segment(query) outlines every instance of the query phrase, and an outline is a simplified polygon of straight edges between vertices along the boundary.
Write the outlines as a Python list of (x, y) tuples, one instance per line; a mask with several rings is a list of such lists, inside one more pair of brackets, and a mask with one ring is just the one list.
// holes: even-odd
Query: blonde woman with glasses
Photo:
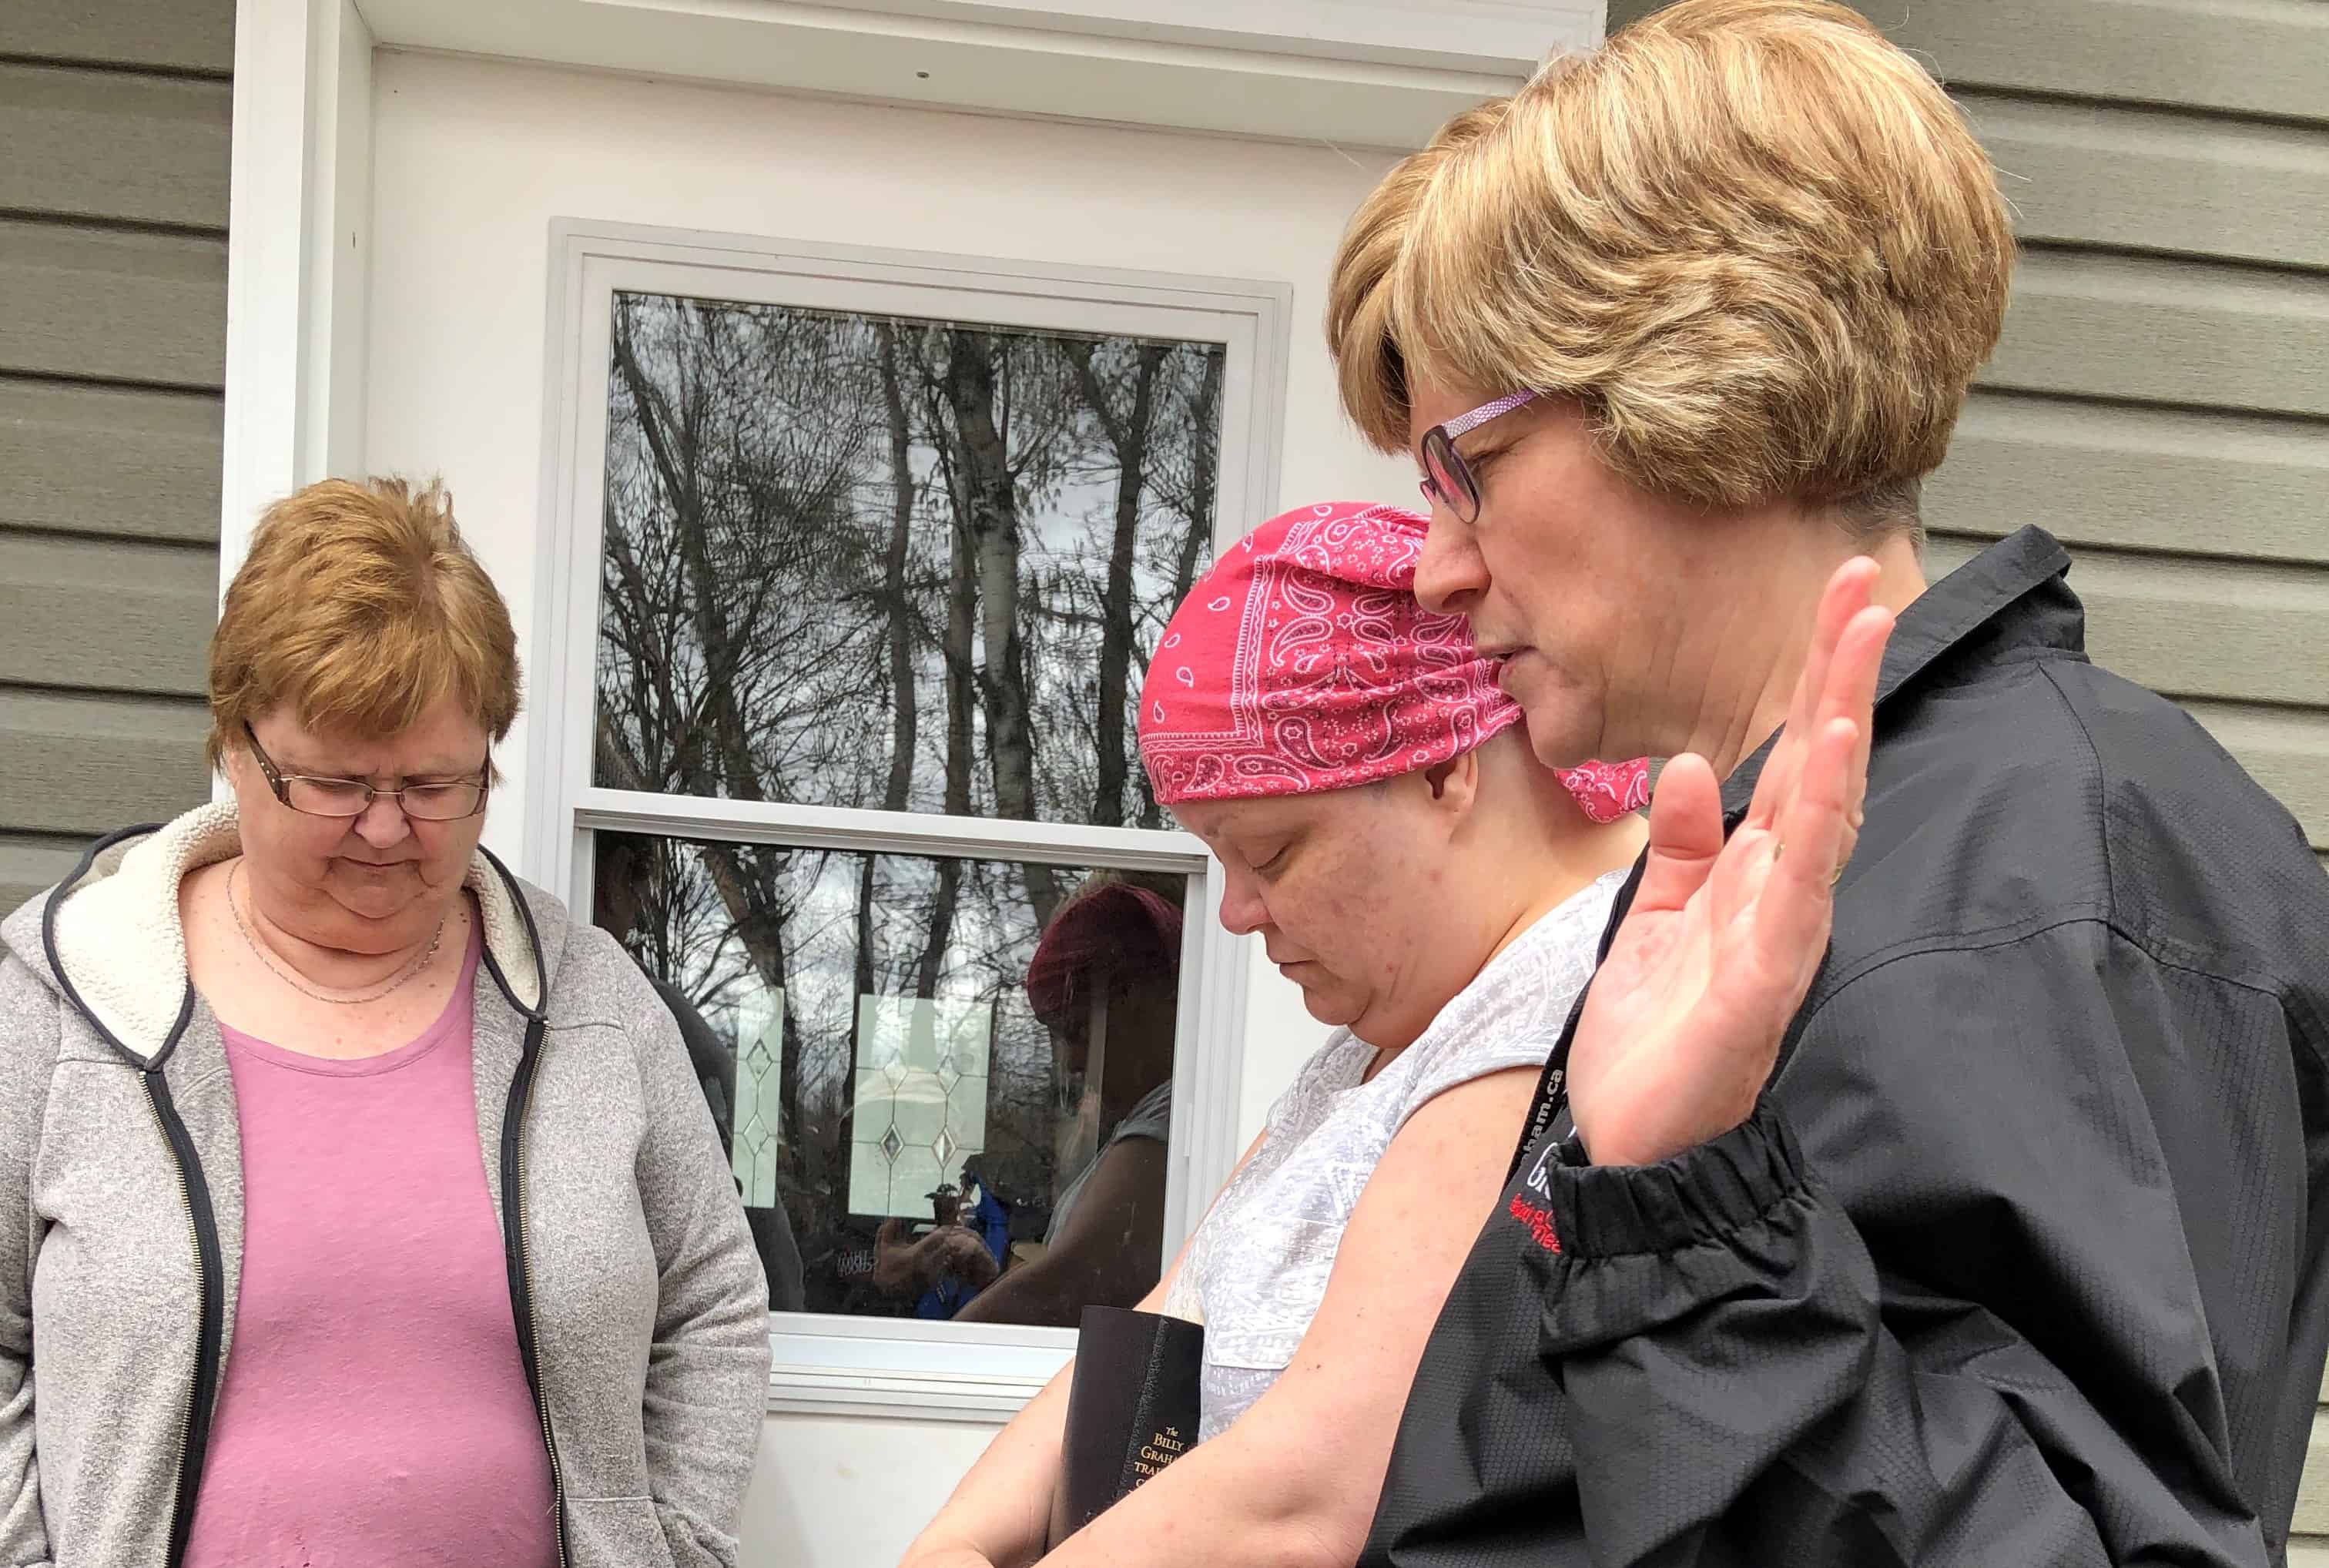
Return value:
[(233, 798), (100, 841), (71, 876), (0, 930), (0, 1561), (61, 1568), (702, 1568), (736, 1563), (735, 1525), (765, 1403), (767, 1290), (731, 1177), (670, 1012), (614, 940), (514, 876), (478, 844), (502, 741), (519, 705), (515, 640), (503, 600), (460, 537), (441, 490), (326, 481), (271, 507), (229, 590), (211, 652), (212, 756)]
[(1329, 326), (1345, 409), (1379, 448), (1412, 456), (1432, 512), (1414, 590), (1431, 609), (1463, 614), (1548, 765), (1598, 754), (1664, 756), (1643, 869), (1616, 903), (1602, 962), (1539, 1088), (1501, 1204), (1471, 1248), (1416, 1372), (1363, 1563), (1368, 1568), (1539, 1564), (2260, 1568), (2283, 1559), (2329, 1331), (2329, 888), (2295, 822), (2187, 714), (2090, 662), (2067, 553), (2038, 516), (1940, 581), (1925, 580), (1919, 493), (2003, 324), (2013, 241), (1996, 176), (1967, 122), (1925, 69), (1856, 12), (1818, 0), (1682, 0), (1454, 122), (1364, 203), (1336, 261)]

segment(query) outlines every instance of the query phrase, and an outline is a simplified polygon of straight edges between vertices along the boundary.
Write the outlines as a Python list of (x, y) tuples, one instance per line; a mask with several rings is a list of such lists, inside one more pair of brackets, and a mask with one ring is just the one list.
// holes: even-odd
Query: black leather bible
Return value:
[(1163, 1469), (1195, 1443), (1199, 1422), (1202, 1328), (1180, 1318), (1136, 1310), (1096, 1306), (1084, 1309), (1063, 1436), (1061, 1479), (1054, 1499), (1049, 1546), (1054, 1547)]

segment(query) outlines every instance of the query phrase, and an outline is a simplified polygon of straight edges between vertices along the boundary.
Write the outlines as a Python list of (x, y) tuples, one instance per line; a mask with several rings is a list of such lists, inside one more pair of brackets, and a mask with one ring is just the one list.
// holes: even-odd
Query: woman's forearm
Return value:
[(1272, 1384), (1228, 1426), (1116, 1505), (1044, 1563), (1044, 1568), (1171, 1568), (1194, 1563), (1226, 1568), (1346, 1568), (1357, 1559), (1381, 1492), (1395, 1431), (1427, 1337), (1475, 1233), (1503, 1185), (1503, 1131), (1516, 1123), (1536, 1084), (1534, 1069), (1495, 1072), (1443, 1091), (1412, 1114), (1368, 1178), (1341, 1239), (1325, 1291), (1301, 1340)]
[(1397, 1411), (1373, 1431), (1362, 1420), (1296, 1426), (1278, 1422), (1259, 1404), (1226, 1431), (1193, 1450), (1101, 1516), (1043, 1562), (1043, 1568), (1179, 1568), (1201, 1563), (1211, 1568), (1347, 1568), (1358, 1555), (1386, 1469)]
[(965, 1552), (998, 1568), (1023, 1568), (1042, 1555), (1049, 1526), (1051, 1502), (1058, 1484), (1069, 1388), (1074, 1366), (1070, 1361), (996, 1437), (905, 1555), (903, 1568), (925, 1562), (959, 1561)]

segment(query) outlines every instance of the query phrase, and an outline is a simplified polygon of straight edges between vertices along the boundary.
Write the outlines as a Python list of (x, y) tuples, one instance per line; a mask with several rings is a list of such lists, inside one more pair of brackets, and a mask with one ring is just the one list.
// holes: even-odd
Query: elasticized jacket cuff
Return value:
[(1547, 1171), (1551, 1212), (1562, 1251), (1579, 1259), (1670, 1252), (1698, 1242), (1717, 1239), (1756, 1222), (1784, 1200), (1806, 1190), (1803, 1158), (1777, 1107), (1766, 1100), (1748, 1121), (1728, 1133), (1651, 1167), (1553, 1167)]

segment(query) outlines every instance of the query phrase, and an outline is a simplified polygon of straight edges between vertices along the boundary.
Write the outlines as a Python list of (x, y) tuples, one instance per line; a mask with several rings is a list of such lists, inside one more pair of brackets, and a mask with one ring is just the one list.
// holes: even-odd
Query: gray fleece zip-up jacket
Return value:
[[(231, 1351), (243, 1231), (237, 1106), (217, 1019), (188, 982), (176, 889), (188, 871), (238, 851), (233, 807), (219, 805), (102, 842), (74, 876), (0, 924), (0, 1563), (9, 1568), (178, 1568), (192, 1520), (212, 1412)], [(484, 919), (475, 1003), (476, 1112), (484, 1174), (503, 1231), (519, 1347), (550, 1450), (565, 1568), (708, 1568), (737, 1562), (736, 1520), (755, 1454), (769, 1362), (766, 1284), (709, 1116), (670, 1012), (619, 946), (481, 852), (468, 877)]]

